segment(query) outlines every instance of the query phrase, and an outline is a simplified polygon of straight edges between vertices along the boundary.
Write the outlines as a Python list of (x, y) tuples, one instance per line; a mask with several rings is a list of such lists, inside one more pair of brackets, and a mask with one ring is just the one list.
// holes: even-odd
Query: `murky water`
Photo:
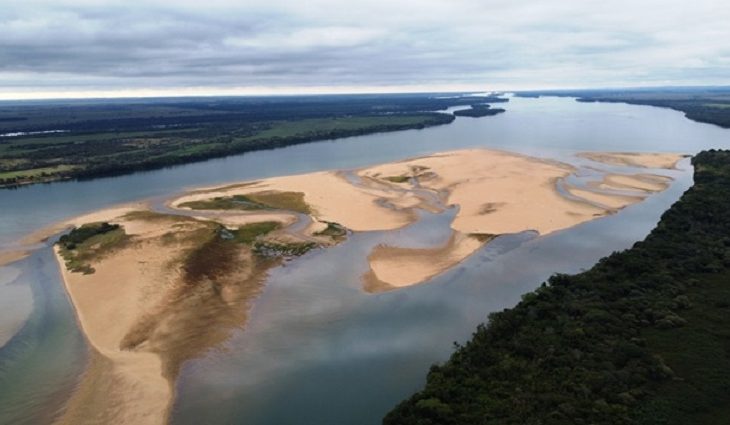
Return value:
[[(574, 272), (591, 266), (599, 258), (643, 238), (663, 213), (690, 183), (691, 171), (687, 165), (669, 190), (614, 215), (539, 239), (528, 233), (501, 237), (459, 266), (425, 285), (379, 295), (366, 295), (360, 289), (359, 275), (366, 269), (365, 259), (370, 247), (383, 242), (406, 241), (409, 246), (426, 246), (443, 241), (448, 215), (423, 214), (424, 220), (398, 232), (357, 234), (338, 247), (316, 251), (273, 271), (263, 295), (255, 303), (247, 329), (238, 332), (224, 349), (187, 364), (179, 383), (173, 423), (315, 424), (374, 424), (392, 405), (422, 384), (429, 364), (447, 358), (453, 341), (464, 341), (486, 314), (515, 304), (524, 293), (555, 272)], [(22, 236), (61, 219), (122, 202), (171, 194), (191, 187), (334, 168), (351, 168), (451, 149), (480, 146), (512, 150), (559, 159), (581, 150), (673, 151), (692, 153), (708, 147), (727, 147), (730, 131), (689, 121), (679, 112), (649, 107), (614, 104), (585, 104), (566, 99), (514, 99), (506, 105), (507, 113), (480, 119), (460, 118), (450, 125), (428, 129), (357, 137), (277, 149), (131, 175), (80, 182), (64, 182), (0, 192), (0, 246), (10, 246)], [(0, 270), (0, 291), (3, 304), (18, 307), (0, 312), (0, 327), (19, 330), (0, 351), (0, 423), (42, 422), (60, 408), (86, 362), (86, 348), (63, 289), (50, 248), (43, 248), (27, 259)]]

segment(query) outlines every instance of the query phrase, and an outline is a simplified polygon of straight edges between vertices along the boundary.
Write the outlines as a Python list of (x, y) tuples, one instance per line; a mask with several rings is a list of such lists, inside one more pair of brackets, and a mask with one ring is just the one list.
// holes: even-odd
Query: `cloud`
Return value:
[(666, 84), (730, 84), (730, 50), (726, 47), (730, 34), (730, 3), (719, 0), (696, 0), (690, 3), (676, 0), (535, 0), (527, 1), (487, 0), (406, 0), (345, 2), (329, 0), (168, 1), (156, 0), (143, 2), (75, 0), (30, 0), (4, 5), (0, 20), (0, 97), (36, 96), (87, 93), (230, 93), (304, 91), (487, 89), (495, 88), (616, 86)]

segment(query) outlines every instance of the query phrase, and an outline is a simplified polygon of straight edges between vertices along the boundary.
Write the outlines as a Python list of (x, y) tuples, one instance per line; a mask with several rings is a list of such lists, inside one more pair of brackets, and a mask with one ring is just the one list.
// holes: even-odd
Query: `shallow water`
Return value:
[[(172, 420), (178, 423), (292, 423), (303, 424), (376, 423), (383, 412), (422, 383), (429, 364), (447, 358), (454, 340), (464, 341), (489, 312), (511, 306), (553, 272), (572, 272), (589, 267), (602, 256), (641, 240), (690, 182), (690, 171), (687, 165), (679, 180), (667, 191), (612, 216), (540, 239), (528, 234), (501, 237), (456, 268), (425, 285), (379, 295), (361, 293), (358, 277), (365, 270), (368, 248), (377, 243), (399, 240), (413, 246), (427, 246), (444, 238), (444, 219), (424, 213), (425, 220), (399, 232), (358, 234), (336, 248), (316, 251), (273, 272), (263, 296), (255, 303), (248, 327), (229, 341), (228, 349), (188, 363), (178, 386), (180, 395)], [(707, 147), (725, 147), (730, 131), (685, 119), (680, 112), (650, 107), (616, 104), (578, 103), (566, 98), (512, 99), (505, 114), (483, 118), (459, 118), (452, 124), (434, 128), (348, 138), (264, 151), (124, 176), (80, 182), (64, 182), (0, 191), (0, 246), (11, 246), (19, 237), (64, 218), (123, 202), (172, 194), (190, 187), (336, 168), (350, 168), (463, 147), (494, 147), (560, 159), (582, 150), (675, 151), (693, 153)], [(0, 352), (0, 423), (18, 423), (10, 418), (23, 417), (34, 423), (59, 409), (86, 361), (86, 347), (77, 328), (49, 247), (10, 267), (21, 271), (12, 285), (0, 285), (0, 299), (19, 307), (14, 313), (0, 312), (0, 327), (28, 316), (28, 321)], [(9, 274), (7, 266), (0, 273)]]
[(405, 242), (407, 246), (425, 246), (441, 243), (449, 231), (450, 216), (430, 214), (424, 221), (395, 232), (377, 232), (355, 235), (340, 246), (316, 252), (273, 271), (263, 294), (256, 302), (247, 326), (233, 337), (223, 350), (212, 352), (205, 359), (188, 362), (178, 383), (178, 397), (172, 422), (181, 424), (214, 423), (278, 424), (376, 424), (388, 410), (423, 384), (429, 364), (447, 359), (454, 341), (464, 342), (479, 323), (484, 322), (488, 313), (514, 305), (523, 293), (533, 289), (555, 272), (572, 273), (587, 268), (612, 251), (625, 248), (648, 233), (664, 210), (691, 184), (690, 173), (683, 172), (671, 188), (615, 215), (541, 238), (530, 232), (502, 236), (460, 265), (423, 285), (377, 295), (362, 293), (359, 276), (367, 270), (366, 256), (377, 243)]

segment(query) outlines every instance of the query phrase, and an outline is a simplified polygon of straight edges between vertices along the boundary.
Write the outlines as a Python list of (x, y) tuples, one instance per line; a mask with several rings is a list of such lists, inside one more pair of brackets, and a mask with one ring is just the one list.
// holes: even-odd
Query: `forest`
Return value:
[(610, 424), (669, 425), (730, 423), (730, 214), (730, 151), (699, 152), (693, 159), (695, 183), (663, 216), (653, 232), (629, 249), (603, 258), (591, 270), (575, 275), (555, 275), (533, 292), (525, 294), (516, 307), (490, 314), (465, 345), (457, 345), (451, 359), (430, 369), (425, 388), (398, 405), (384, 418), (384, 425), (479, 424)]
[(423, 128), (453, 122), (454, 115), (438, 112), (453, 106), (505, 100), (495, 96), (424, 94), (394, 94), (390, 95), (355, 95), (131, 99), (0, 102), (0, 187), (4, 187), (74, 178), (88, 178), (157, 168), (262, 149), (268, 149), (309, 142), (381, 132)]
[(454, 115), (459, 116), (464, 116), (476, 118), (478, 117), (491, 116), (506, 112), (506, 110), (502, 108), (493, 108), (488, 104), (474, 104), (468, 109), (463, 109), (454, 111)]

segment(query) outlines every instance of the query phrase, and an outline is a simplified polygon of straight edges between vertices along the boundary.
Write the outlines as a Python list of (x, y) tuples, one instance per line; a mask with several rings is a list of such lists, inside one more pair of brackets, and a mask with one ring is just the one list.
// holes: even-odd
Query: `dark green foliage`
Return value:
[(459, 116), (475, 117), (493, 116), (502, 113), (506, 112), (505, 109), (499, 108), (491, 108), (489, 104), (474, 104), (468, 109), (454, 111), (454, 115)]
[(129, 239), (124, 230), (120, 225), (103, 222), (85, 224), (80, 227), (72, 229), (69, 233), (60, 237), (58, 242), (60, 255), (64, 258), (65, 264), (68, 270), (85, 274), (92, 274), (95, 270), (91, 264), (113, 249), (120, 247)]
[(232, 239), (239, 243), (250, 244), (257, 240), (260, 237), (280, 228), (280, 223), (271, 221), (266, 222), (250, 223), (242, 226), (231, 232)]
[(384, 424), (638, 424), (666, 425), (730, 423), (730, 232), (730, 151), (707, 151), (695, 156), (695, 185), (663, 215), (659, 224), (644, 241), (636, 243), (631, 249), (604, 258), (589, 271), (573, 276), (555, 275), (534, 292), (526, 294), (516, 307), (489, 315), (489, 324), (480, 326), (466, 346), (459, 347), (448, 362), (431, 368), (425, 389), (400, 404), (384, 418)]
[(68, 234), (61, 236), (58, 242), (63, 248), (71, 250), (76, 249), (76, 247), (94, 236), (106, 233), (120, 228), (119, 224), (112, 224), (105, 222), (101, 223), (94, 223), (86, 224), (71, 230)]
[[(257, 150), (270, 149), (309, 142), (381, 132), (423, 128), (453, 122), (454, 115), (432, 112), (453, 106), (488, 101), (491, 97), (458, 96), (449, 98), (428, 94), (402, 95), (320, 96), (286, 97), (123, 100), (19, 104), (5, 103), (0, 111), (0, 187), (73, 178), (89, 178), (157, 168)], [(43, 131), (64, 130), (60, 133), (4, 137), (5, 133)]]
[(262, 257), (294, 257), (303, 255), (318, 246), (316, 243), (310, 242), (291, 242), (287, 243), (271, 241), (256, 241), (253, 245), (253, 252)]

